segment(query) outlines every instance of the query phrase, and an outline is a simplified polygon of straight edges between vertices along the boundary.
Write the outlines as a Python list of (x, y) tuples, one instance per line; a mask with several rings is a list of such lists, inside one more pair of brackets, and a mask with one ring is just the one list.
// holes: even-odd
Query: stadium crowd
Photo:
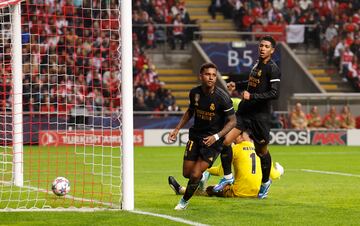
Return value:
[(290, 113), (289, 115), (290, 123), (290, 128), (299, 129), (318, 129), (322, 128), (331, 129), (349, 129), (360, 128), (360, 117), (355, 118), (352, 114), (349, 106), (347, 105), (343, 106), (341, 112), (338, 114), (335, 106), (331, 106), (328, 111), (328, 113), (323, 116), (319, 113), (319, 110), (317, 106), (312, 106), (310, 111), (306, 114), (302, 108), (302, 104), (298, 102)]
[[(119, 70), (120, 62), (118, 58), (119, 36), (119, 20), (118, 1), (114, 0), (106, 1), (92, 1), (88, 0), (78, 1), (69, 0), (59, 1), (40, 1), (30, 0), (22, 4), (23, 84), (23, 111), (28, 112), (70, 112), (76, 106), (85, 107), (88, 112), (112, 112), (119, 109), (121, 98), (119, 90), (120, 83), (119, 76)], [(163, 23), (162, 19), (166, 19), (169, 23), (175, 19), (171, 16), (184, 11), (183, 3), (179, 2), (159, 0), (161, 1), (133, 1), (133, 22), (148, 25), (144, 27), (135, 27), (133, 31), (133, 48), (134, 110), (144, 110), (157, 111), (178, 110), (174, 97), (169, 90), (164, 88), (164, 83), (160, 81), (157, 75), (155, 66), (144, 52), (144, 48), (155, 46), (155, 41), (152, 37), (154, 28), (149, 25), (153, 22)], [(0, 109), (4, 111), (11, 109), (11, 102), (9, 98), (11, 90), (11, 56), (10, 31), (1, 40), (2, 46), (0, 56), (3, 63), (0, 68), (2, 77)], [(2, 31), (10, 30), (10, 23), (4, 23)]]
[(23, 62), (24, 83), (23, 87), (24, 97), (24, 111), (37, 112), (37, 111), (46, 112), (50, 111), (69, 112), (75, 107), (84, 107), (89, 112), (111, 112), (119, 108), (120, 104), (119, 79), (118, 40), (119, 40), (118, 3), (113, 0), (108, 3), (100, 1), (86, 1), (80, 2), (68, 0), (59, 2), (49, 1), (40, 2), (36, 1), (29, 1), (23, 5), (22, 22)]
[[(92, 1), (88, 0), (78, 1), (67, 0), (56, 2), (48, 0), (40, 3), (34, 0), (30, 0), (23, 4), (22, 25), (24, 88), (24, 111), (48, 111), (69, 112), (75, 105), (79, 106), (84, 105), (91, 111), (101, 110), (110, 112), (119, 108), (120, 103), (119, 82), (118, 40), (119, 36), (118, 7), (116, 0), (104, 1)], [(255, 31), (261, 26), (265, 27), (269, 25), (282, 26), (289, 24), (304, 24), (313, 26), (306, 26), (305, 43), (312, 42), (326, 54), (329, 63), (335, 64), (345, 79), (351, 80), (360, 91), (360, 74), (358, 60), (360, 56), (359, 44), (360, 40), (360, 10), (358, 1), (334, 0), (321, 1), (297, 0), (250, 1), (238, 0), (213, 0), (208, 10), (215, 19), (215, 12), (220, 10), (226, 18), (233, 18), (241, 31)], [(145, 48), (155, 48), (157, 43), (167, 41), (174, 50), (178, 42), (180, 50), (192, 36), (192, 30), (183, 26), (194, 23), (186, 9), (185, 0), (155, 0), (149, 1), (133, 0), (133, 36), (134, 56), (133, 60), (134, 96), (134, 109), (141, 111), (146, 110), (155, 111), (178, 110), (175, 99), (170, 90), (165, 89), (156, 72), (156, 67), (145, 53)], [(10, 102), (8, 93), (11, 89), (8, 75), (11, 71), (10, 63), (10, 37), (7, 33), (2, 40), (1, 59), (4, 63), (0, 68), (2, 77), (0, 109), (9, 109)], [(165, 24), (170, 27), (159, 26)]]
[[(232, 18), (240, 31), (276, 31), (285, 33), (286, 25), (299, 24), (305, 25), (304, 43), (308, 48), (311, 43), (317, 48), (321, 49), (324, 54), (327, 58), (329, 64), (335, 65), (339, 73), (343, 78), (344, 82), (349, 81), (353, 84), (356, 89), (360, 91), (360, 70), (359, 66), (360, 48), (360, 2), (347, 0), (271, 0), (252, 1), (242, 0), (212, 0), (208, 10), (214, 19), (217, 11), (222, 12), (225, 18)], [(279, 40), (285, 40), (284, 35), (274, 35)]]
[(145, 49), (156, 48), (158, 43), (168, 43), (173, 51), (179, 41), (179, 49), (184, 49), (187, 41), (191, 39), (192, 33), (192, 28), (185, 27), (184, 25), (194, 23), (190, 19), (189, 14), (186, 9), (184, 0), (174, 0), (170, 1), (160, 0), (149, 1), (133, 0), (133, 34), (134, 56), (134, 107), (134, 111), (180, 111), (179, 107), (176, 105), (176, 101), (170, 90), (164, 88), (165, 83), (160, 81), (156, 72), (156, 67), (145, 53)]
[(179, 48), (184, 49), (187, 42), (193, 38), (193, 33), (197, 26), (193, 25), (197, 22), (190, 19), (190, 16), (186, 9), (185, 0), (172, 0), (168, 1), (162, 0), (153, 0), (149, 1), (139, 0), (133, 0), (133, 28), (137, 39), (141, 48), (155, 48), (158, 43), (163, 43), (167, 42), (173, 50), (176, 49), (177, 42), (179, 42)]

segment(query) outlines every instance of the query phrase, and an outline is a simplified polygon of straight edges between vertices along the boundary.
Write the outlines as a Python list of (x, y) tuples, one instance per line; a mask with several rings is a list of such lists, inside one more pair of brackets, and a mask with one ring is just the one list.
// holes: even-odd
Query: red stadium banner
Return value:
[[(39, 136), (39, 145), (44, 146), (51, 146), (74, 145), (93, 145), (112, 146), (116, 146), (121, 145), (121, 131), (101, 130), (85, 130), (63, 131), (55, 131), (50, 130), (46, 131), (40, 131)], [(134, 130), (134, 146), (144, 146), (144, 134), (143, 130)]]
[(339, 130), (295, 130), (290, 129), (286, 130), (278, 129), (273, 129), (270, 133), (270, 144), (277, 145), (288, 145), (286, 146), (293, 145), (347, 145), (347, 131), (339, 129)]
[(2, 8), (10, 5), (14, 5), (21, 1), (22, 0), (0, 0), (0, 8)]
[(265, 31), (270, 32), (281, 32), (281, 35), (273, 35), (274, 39), (277, 41), (282, 41), (286, 42), (286, 27), (283, 25), (268, 25), (265, 27)]
[[(252, 26), (252, 32), (263, 32), (265, 31), (265, 27), (264, 26), (259, 24), (256, 24)], [(254, 36), (257, 38), (259, 38), (263, 36), (262, 34), (258, 34)]]
[(346, 145), (347, 143), (347, 131), (313, 131), (311, 137), (312, 137), (311, 142), (312, 145)]

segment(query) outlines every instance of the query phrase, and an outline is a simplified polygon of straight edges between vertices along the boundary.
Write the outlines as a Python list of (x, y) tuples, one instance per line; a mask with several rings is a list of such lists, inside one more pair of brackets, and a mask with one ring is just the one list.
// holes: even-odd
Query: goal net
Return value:
[[(124, 172), (124, 164), (131, 170), (132, 166), (132, 143), (129, 149), (127, 163), (123, 164), (123, 145), (132, 141), (131, 137), (124, 143), (123, 126), (124, 96), (120, 90), (124, 90), (124, 82), (122, 73), (131, 71), (124, 67), (121, 58), (123, 48), (121, 27), (123, 3), (119, 0), (76, 0), (48, 1), (28, 0), (20, 2), (19, 0), (5, 1), (1, 0), (0, 5), (0, 171), (0, 210), (23, 210), (90, 209), (120, 209), (126, 205), (125, 209), (133, 209), (133, 193), (131, 171)], [(70, 192), (61, 184), (55, 188), (64, 196), (54, 195), (52, 184), (56, 177), (66, 177), (70, 184)], [(124, 174), (131, 186), (125, 187)], [(131, 7), (131, 1), (126, 0), (126, 4)]]

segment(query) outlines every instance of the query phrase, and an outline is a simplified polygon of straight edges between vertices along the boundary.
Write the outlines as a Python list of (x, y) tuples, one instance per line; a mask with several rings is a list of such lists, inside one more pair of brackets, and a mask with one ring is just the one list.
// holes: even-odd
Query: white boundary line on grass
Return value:
[[(44, 208), (40, 209), (41, 208), (17, 209), (6, 209), (0, 210), (0, 212), (46, 212), (44, 211), (51, 212), (70, 212), (74, 211), (79, 212), (93, 212), (101, 210), (106, 211), (108, 210), (113, 211), (119, 211), (122, 209), (115, 209), (93, 208), (73, 208), (56, 208), (52, 209), (48, 208)], [(176, 217), (173, 217), (169, 215), (153, 213), (137, 210), (129, 211), (129, 212), (137, 214), (147, 215), (166, 219), (177, 222), (195, 226), (208, 226), (208, 225), (188, 220)], [(76, 196), (67, 195), (63, 198), (72, 199), (77, 201), (81, 201), (92, 202), (98, 204), (102, 204), (107, 206), (111, 206), (116, 208), (120, 208), (120, 206), (105, 202), (101, 202), (101, 201), (82, 198), (74, 197)], [(25, 188), (45, 193), (52, 194), (52, 191), (47, 191), (46, 189), (38, 188), (30, 186), (22, 186)], [(12, 183), (7, 181), (0, 181), (0, 183), (8, 185), (12, 185)]]
[(169, 220), (186, 224), (196, 226), (208, 226), (208, 225), (192, 221), (183, 219), (182, 218), (174, 217), (167, 215), (163, 214), (159, 214), (148, 212), (141, 211), (135, 210), (133, 211), (129, 211), (131, 212), (139, 214), (152, 216), (157, 217), (164, 218)]
[(347, 173), (336, 172), (328, 171), (313, 170), (309, 169), (302, 169), (300, 170), (304, 172), (315, 173), (323, 174), (334, 175), (344, 176), (353, 177), (360, 177), (360, 175)]

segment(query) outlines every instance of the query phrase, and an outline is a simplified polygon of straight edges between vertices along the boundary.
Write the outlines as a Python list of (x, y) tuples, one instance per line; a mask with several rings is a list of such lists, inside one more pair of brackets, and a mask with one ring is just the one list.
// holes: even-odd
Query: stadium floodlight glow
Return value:
[[(132, 0), (96, 1), (88, 0), (68, 2), (62, 1), (1, 0), (0, 5), (0, 193), (0, 211), (89, 211), (109, 209), (114, 210), (134, 210), (133, 118), (132, 87)], [(61, 190), (64, 186), (56, 187), (58, 195), (53, 194), (53, 182), (55, 178), (66, 178), (65, 192)]]

